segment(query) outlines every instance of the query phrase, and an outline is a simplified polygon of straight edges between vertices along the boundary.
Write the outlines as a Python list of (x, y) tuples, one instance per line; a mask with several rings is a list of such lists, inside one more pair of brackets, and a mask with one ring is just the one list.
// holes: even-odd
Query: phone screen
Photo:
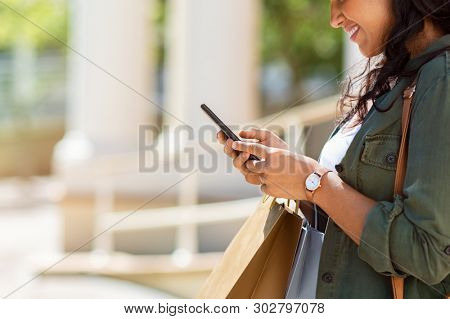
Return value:
[[(227, 137), (233, 140), (234, 141), (240, 141), (239, 137), (231, 131), (231, 129), (222, 122), (209, 108), (209, 107), (202, 103), (201, 107), (204, 112), (217, 124)], [(261, 159), (251, 153), (249, 160), (259, 160)]]

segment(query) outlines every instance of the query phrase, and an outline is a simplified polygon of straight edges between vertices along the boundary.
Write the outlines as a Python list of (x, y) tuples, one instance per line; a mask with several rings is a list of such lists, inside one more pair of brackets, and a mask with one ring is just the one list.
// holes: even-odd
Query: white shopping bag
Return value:
[(315, 299), (316, 295), (316, 289), (320, 257), (324, 237), (324, 233), (310, 226), (310, 224), (305, 220), (300, 238), (298, 244), (296, 253), (289, 279), (288, 287), (285, 298), (288, 299)]

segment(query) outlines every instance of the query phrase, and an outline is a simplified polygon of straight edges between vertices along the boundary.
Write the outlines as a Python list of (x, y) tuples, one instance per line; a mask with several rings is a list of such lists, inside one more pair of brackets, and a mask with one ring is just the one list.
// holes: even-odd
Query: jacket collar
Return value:
[(418, 69), (425, 63), (426, 63), (429, 58), (429, 54), (437, 51), (442, 50), (447, 47), (450, 47), (450, 34), (446, 34), (433, 42), (424, 50), (420, 54), (413, 58), (408, 61), (404, 69), (405, 72), (410, 72)]
[[(436, 52), (450, 46), (450, 34), (441, 37), (430, 44), (427, 48), (414, 58), (409, 60), (406, 65), (404, 69), (404, 73), (408, 73), (414, 71), (418, 71), (422, 65), (426, 63), (430, 59), (429, 55), (434, 52)], [(401, 76), (398, 80), (397, 84), (393, 87), (391, 91), (387, 92), (381, 96), (378, 97), (375, 102), (376, 105), (382, 104), (386, 106), (386, 108), (393, 103), (401, 103), (397, 100), (402, 97), (404, 91), (412, 80), (412, 76), (408, 76), (404, 77)]]
[[(420, 68), (429, 59), (428, 55), (433, 52), (435, 52), (450, 46), (450, 34), (447, 34), (431, 43), (425, 50), (415, 57), (407, 62), (404, 70), (407, 72), (411, 72)], [(375, 105), (379, 106), (382, 103), (384, 107), (382, 109), (386, 108), (393, 103), (402, 103), (402, 98), (403, 92), (411, 82), (411, 77), (400, 77), (396, 85), (389, 91), (378, 97), (375, 101)], [(401, 113), (402, 108), (393, 106), (390, 111), (392, 117), (392, 121), (395, 121)], [(335, 127), (335, 130), (331, 134), (328, 139), (334, 136), (337, 132), (341, 125)], [(368, 114), (367, 118), (371, 116), (373, 114)]]

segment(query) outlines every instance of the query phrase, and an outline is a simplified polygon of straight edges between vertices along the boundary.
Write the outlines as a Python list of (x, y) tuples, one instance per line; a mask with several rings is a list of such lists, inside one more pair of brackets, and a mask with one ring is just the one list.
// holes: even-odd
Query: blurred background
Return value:
[[(213, 135), (201, 139), (217, 154), (214, 172), (195, 169), (182, 173), (176, 168), (179, 163), (192, 162), (205, 151), (195, 138), (178, 140), (177, 127), (187, 125), (196, 133), (210, 120), (200, 112), (199, 105), (206, 102), (227, 124), (273, 126), (286, 139), (293, 150), (318, 159), (321, 148), (334, 126), (340, 81), (344, 79), (348, 68), (362, 59), (342, 31), (329, 26), (329, 0), (188, 0), (0, 0), (0, 293), (4, 298), (193, 298), (231, 240), (261, 198), (259, 188), (247, 184), (223, 154)], [(149, 134), (142, 127), (157, 128), (157, 134)], [(152, 148), (152, 157), (144, 151)], [(156, 169), (144, 170), (149, 165)]]

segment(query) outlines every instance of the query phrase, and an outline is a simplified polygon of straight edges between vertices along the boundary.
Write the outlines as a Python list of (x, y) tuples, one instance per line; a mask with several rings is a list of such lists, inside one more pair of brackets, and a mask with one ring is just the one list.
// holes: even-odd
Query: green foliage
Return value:
[(2, 0), (0, 3), (0, 50), (9, 50), (18, 39), (31, 43), (35, 47), (39, 49), (55, 48), (62, 49), (63, 45), (44, 31), (45, 30), (61, 41), (67, 42), (67, 0)]
[(264, 64), (276, 60), (281, 60), (287, 63), (292, 70), (294, 83), (298, 83), (302, 77), (310, 75), (318, 70), (322, 66), (332, 67), (336, 73), (340, 70), (342, 58), (342, 33), (332, 28), (329, 23), (329, 0), (264, 0), (262, 55)]
[(165, 38), (166, 16), (166, 9), (167, 5), (166, 0), (157, 0), (155, 2), (154, 11), (152, 15), (153, 22), (156, 29), (156, 60), (158, 65), (161, 66), (164, 64), (165, 50)]

